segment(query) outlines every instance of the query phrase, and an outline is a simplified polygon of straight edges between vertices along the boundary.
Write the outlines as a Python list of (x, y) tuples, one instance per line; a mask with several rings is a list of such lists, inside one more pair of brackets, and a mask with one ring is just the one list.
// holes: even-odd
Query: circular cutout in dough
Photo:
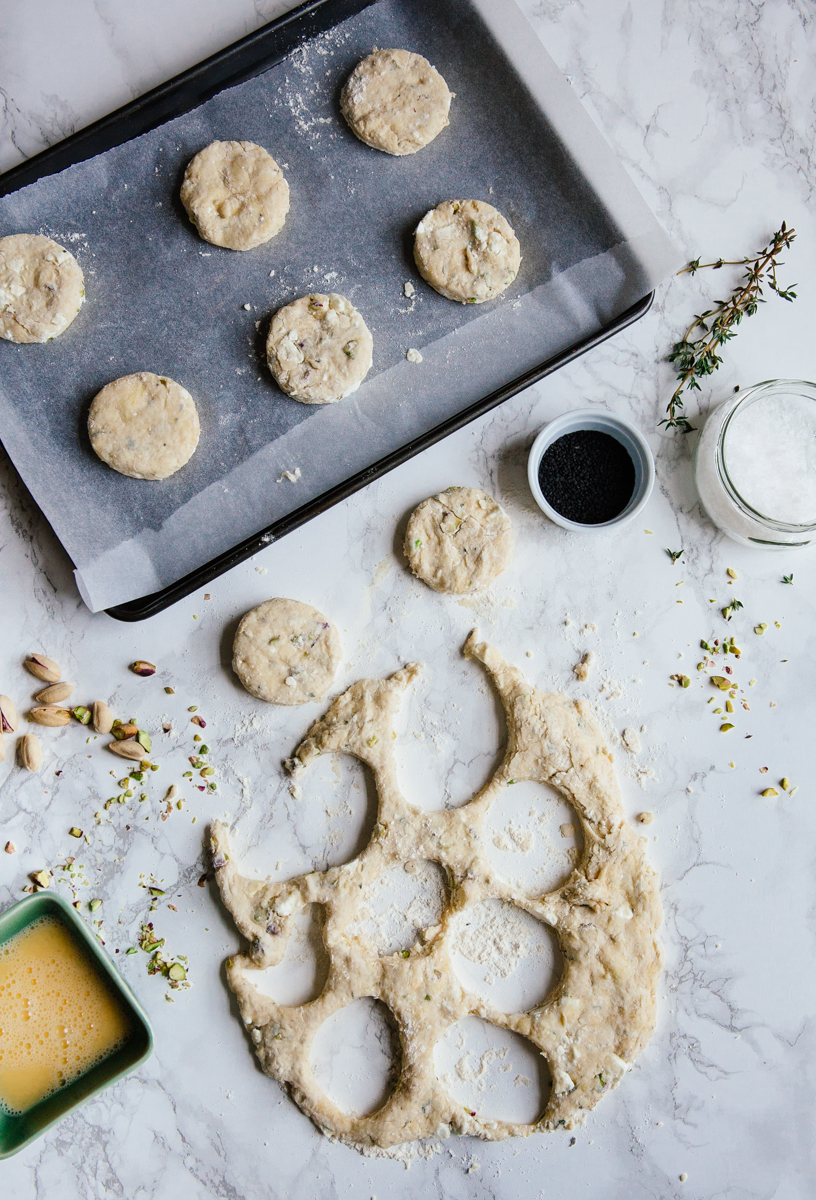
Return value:
[(449, 299), (463, 303), (481, 303), (495, 299), (515, 280), (521, 261), (520, 244), (507, 220), (492, 205), (476, 200), (448, 200), (426, 214), (415, 231), (414, 257), (421, 276), (439, 293)]
[(331, 403), (343, 399), (358, 388), (372, 365), (373, 338), (361, 315), (346, 298), (338, 294), (310, 294), (296, 300), (277, 311), (272, 319), (266, 349), (269, 368), (280, 389), (294, 399), (307, 404)]
[(88, 418), (88, 429), (92, 446), (97, 455), (116, 471), (135, 479), (158, 480), (169, 477), (188, 462), (197, 447), (200, 431), (198, 413), (191, 395), (180, 385), (171, 379), (148, 372), (138, 372), (115, 380), (103, 387), (92, 402)]
[(282, 230), (289, 208), (289, 187), (278, 164), (265, 149), (249, 141), (214, 141), (198, 153), (188, 164), (180, 192), (180, 198), (191, 220), (204, 240), (214, 245), (240, 251), (246, 251), (268, 241)]
[(333, 681), (342, 656), (339, 634), (333, 624), (315, 608), (302, 602), (284, 598), (273, 598), (244, 614), (238, 628), (233, 645), (233, 668), (247, 691), (266, 702), (287, 705), (297, 705), (323, 698)]
[(421, 503), (411, 515), (406, 532), (404, 551), (415, 574), (433, 589), (444, 593), (463, 594), (478, 591), (493, 582), (508, 565), (513, 555), (514, 537), (511, 522), (499, 504), (483, 490), (473, 488), (451, 487)]
[(428, 144), (449, 124), (448, 117), (452, 95), (440, 73), (421, 55), (402, 49), (378, 49), (358, 63), (344, 86), (341, 96), (341, 109), (350, 127), (357, 137), (369, 146), (396, 156), (411, 155)]
[(85, 294), (83, 273), (72, 253), (44, 235), (18, 234), (0, 238), (0, 337), (16, 343), (44, 343), (60, 335), (75, 319), (83, 303)]

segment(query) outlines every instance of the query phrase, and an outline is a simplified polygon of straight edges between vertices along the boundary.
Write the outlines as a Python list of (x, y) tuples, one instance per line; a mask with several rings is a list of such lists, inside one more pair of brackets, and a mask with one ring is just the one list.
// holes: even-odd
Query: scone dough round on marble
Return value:
[(435, 591), (464, 595), (489, 586), (508, 565), (513, 555), (514, 537), (511, 523), (501, 506), (481, 489), (452, 487), (420, 503), (410, 517), (403, 549), (414, 573)]
[(297, 299), (276, 312), (271, 323), (266, 349), (269, 368), (279, 387), (293, 399), (309, 404), (331, 403), (346, 397), (358, 388), (372, 365), (373, 338), (361, 315), (346, 298), (338, 294), (311, 294)]
[(92, 446), (97, 455), (116, 471), (135, 479), (158, 480), (171, 476), (188, 462), (197, 447), (200, 433), (198, 413), (191, 395), (180, 385), (171, 379), (148, 372), (140, 372), (111, 381), (94, 398), (88, 415), (88, 430)]
[(48, 237), (34, 234), (17, 234), (0, 238), (0, 337), (16, 343), (44, 343), (60, 335), (75, 319), (83, 303), (85, 294), (83, 273), (77, 261), (70, 252)]
[(339, 636), (333, 624), (315, 608), (305, 603), (285, 598), (273, 598), (244, 614), (238, 628), (233, 645), (233, 668), (247, 691), (267, 702), (286, 705), (298, 705), (323, 698), (333, 682), (342, 654)]
[(426, 146), (449, 124), (448, 117), (452, 96), (441, 74), (421, 55), (403, 49), (378, 49), (358, 63), (344, 86), (341, 96), (341, 109), (352, 131), (367, 145), (395, 156), (412, 154)]
[(520, 244), (507, 220), (492, 205), (476, 200), (448, 200), (426, 214), (415, 231), (414, 257), (421, 276), (439, 293), (449, 299), (463, 303), (481, 303), (495, 299), (515, 280), (521, 261)]
[(265, 149), (249, 141), (214, 141), (194, 156), (187, 167), (180, 193), (182, 203), (202, 238), (214, 245), (240, 251), (246, 251), (270, 240), (283, 228), (289, 208), (289, 187), (278, 164)]

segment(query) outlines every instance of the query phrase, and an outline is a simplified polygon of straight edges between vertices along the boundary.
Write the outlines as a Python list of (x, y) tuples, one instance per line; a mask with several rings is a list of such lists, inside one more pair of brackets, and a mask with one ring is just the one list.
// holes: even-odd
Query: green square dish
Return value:
[(41, 1101), (22, 1115), (14, 1116), (0, 1110), (0, 1159), (16, 1154), (70, 1112), (141, 1065), (153, 1051), (153, 1034), (146, 1013), (96, 937), (69, 903), (57, 894), (43, 890), (20, 901), (0, 915), (0, 946), (42, 917), (58, 917), (81, 944), (101, 975), (112, 988), (132, 1020), (133, 1033), (119, 1049), (68, 1085)]

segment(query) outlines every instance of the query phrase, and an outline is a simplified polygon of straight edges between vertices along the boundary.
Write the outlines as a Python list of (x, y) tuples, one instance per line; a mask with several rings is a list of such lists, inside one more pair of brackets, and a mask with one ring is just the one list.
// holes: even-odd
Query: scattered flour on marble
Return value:
[(264, 734), (271, 737), (272, 729), (259, 712), (246, 714), (236, 725), (233, 734), (233, 742), (236, 747), (243, 747), (260, 735)]
[(373, 588), (379, 587), (384, 581), (390, 573), (394, 565), (394, 559), (390, 556), (386, 556), (378, 564), (373, 573), (370, 586)]
[(509, 903), (488, 901), (480, 905), (476, 914), (469, 920), (461, 920), (458, 925), (457, 950), (465, 958), (486, 968), (485, 981), (488, 985), (494, 983), (496, 977), (505, 979), (515, 972), (522, 960), (541, 952), (541, 947), (531, 935), (530, 916)]
[(360, 916), (350, 927), (350, 931), (363, 936), (375, 946), (381, 956), (409, 949), (424, 930), (436, 927), (441, 919), (445, 897), (445, 885), (443, 873), (437, 864), (427, 860), (409, 862), (386, 872), (375, 881), (360, 908)]

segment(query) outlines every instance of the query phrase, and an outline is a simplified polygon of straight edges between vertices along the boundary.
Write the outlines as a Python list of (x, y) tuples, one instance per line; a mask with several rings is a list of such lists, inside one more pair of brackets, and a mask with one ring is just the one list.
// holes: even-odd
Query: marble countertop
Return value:
[[(814, 905), (811, 663), (816, 652), (812, 551), (762, 552), (727, 541), (700, 512), (690, 475), (692, 441), (656, 429), (674, 378), (664, 356), (694, 313), (733, 283), (724, 274), (670, 280), (641, 322), (402, 467), (155, 619), (132, 627), (87, 612), (77, 594), (69, 562), (0, 451), (0, 688), (25, 710), (33, 689), (21, 661), (33, 649), (57, 658), (79, 701), (102, 697), (155, 732), (157, 774), (126, 804), (104, 807), (122, 773), (78, 727), (41, 731), (46, 760), (39, 776), (0, 763), (0, 845), (13, 842), (15, 854), (0, 853), (0, 907), (19, 899), (30, 871), (75, 860), (75, 892), (151, 1016), (157, 1051), (146, 1065), (0, 1167), (2, 1196), (159, 1200), (417, 1196), (661, 1198), (797, 1200), (813, 1193)], [(313, 770), (294, 797), (279, 767), (321, 708), (270, 709), (243, 692), (229, 669), (232, 636), (243, 611), (277, 593), (297, 596), (329, 614), (341, 632), (345, 654), (336, 687), (418, 660), (426, 666), (407, 707), (399, 754), (406, 795), (429, 807), (462, 803), (490, 775), (503, 730), (478, 666), (462, 659), (461, 645), (474, 624), (539, 686), (590, 699), (610, 740), (629, 817), (651, 811), (649, 855), (662, 876), (665, 960), (656, 1033), (630, 1074), (575, 1132), (490, 1144), (457, 1137), (412, 1163), (366, 1158), (323, 1137), (255, 1063), (224, 979), (223, 963), (240, 941), (204, 873), (207, 822), (229, 818), (247, 869), (281, 878), (352, 857), (372, 826), (371, 800), (353, 768)], [(698, 395), (703, 413), (740, 386), (775, 377), (814, 378), (814, 22), (805, 5), (778, 0), (673, 5), (649, 0), (521, 0), (537, 31), (684, 255), (738, 257), (761, 246), (784, 219), (799, 232), (780, 278), (800, 285), (793, 306), (771, 298), (728, 348), (723, 366)], [(269, 20), (287, 3), (93, 0), (14, 0), (0, 11), (0, 169), (6, 169)], [(613, 535), (571, 536), (543, 520), (526, 488), (526, 451), (542, 424), (563, 410), (596, 403), (635, 419), (655, 450), (658, 484), (642, 519)], [(487, 488), (504, 504), (516, 528), (516, 557), (486, 599), (464, 602), (431, 593), (410, 576), (398, 548), (406, 515), (420, 499), (454, 482)], [(699, 640), (728, 632), (741, 644), (740, 681), (756, 680), (730, 734), (721, 734), (696, 674)], [(160, 976), (147, 977), (145, 953), (124, 956), (149, 918), (173, 955), (188, 955), (191, 989), (171, 993)], [(201, 793), (181, 778), (193, 746), (192, 705), (204, 717), (218, 791)], [(328, 1089), (367, 1083), (359, 1061), (380, 1062), (362, 1034), (326, 1078)], [(313, 983), (307, 939), (291, 990)], [(140, 680), (126, 668), (135, 657), (157, 663), (157, 676)], [(588, 649), (596, 655), (588, 680), (578, 683), (572, 668)], [(638, 729), (642, 749), (634, 755), (619, 740), (625, 726)], [(735, 596), (745, 605), (727, 627), (718, 609)], [(182, 783), (183, 809), (162, 804), (169, 784)], [(799, 791), (761, 798), (784, 775)], [(686, 691), (670, 685), (675, 672), (692, 676)], [(165, 892), (150, 915), (152, 880)], [(676, 566), (665, 552), (684, 548)]]

